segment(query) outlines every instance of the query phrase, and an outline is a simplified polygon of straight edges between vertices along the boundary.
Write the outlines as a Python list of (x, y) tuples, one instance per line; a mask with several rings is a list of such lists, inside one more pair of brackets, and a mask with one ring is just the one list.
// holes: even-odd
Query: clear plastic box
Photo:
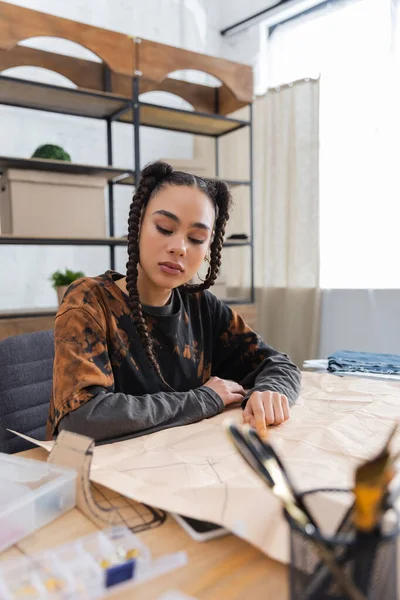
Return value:
[(75, 506), (76, 498), (76, 471), (48, 463), (11, 455), (0, 453), (0, 551), (4, 550), (26, 536), (47, 524)]
[(116, 588), (121, 589), (121, 585), (131, 585), (135, 580), (158, 575), (151, 568), (151, 554), (147, 546), (140, 541), (130, 530), (123, 526), (118, 526), (83, 537), (75, 541), (39, 554), (0, 562), (0, 600), (21, 600), (25, 598), (32, 600), (62, 600), (97, 599), (109, 595)]

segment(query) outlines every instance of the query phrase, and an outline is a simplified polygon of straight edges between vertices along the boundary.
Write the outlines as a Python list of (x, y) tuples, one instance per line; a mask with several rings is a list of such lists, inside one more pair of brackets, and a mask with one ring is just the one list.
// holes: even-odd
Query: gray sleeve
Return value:
[(297, 366), (289, 359), (287, 355), (275, 351), (262, 362), (257, 369), (240, 383), (248, 390), (242, 404), (244, 410), (248, 399), (254, 391), (275, 391), (285, 395), (288, 399), (290, 406), (295, 402), (300, 392), (301, 384), (301, 373)]
[(122, 393), (112, 393), (100, 388), (98, 392), (92, 399), (63, 417), (58, 426), (58, 431), (67, 430), (93, 438), (97, 442), (109, 442), (126, 438), (130, 438), (168, 428), (185, 425), (211, 417), (223, 411), (224, 405), (219, 395), (207, 386), (184, 392), (162, 392), (138, 396), (134, 396)]

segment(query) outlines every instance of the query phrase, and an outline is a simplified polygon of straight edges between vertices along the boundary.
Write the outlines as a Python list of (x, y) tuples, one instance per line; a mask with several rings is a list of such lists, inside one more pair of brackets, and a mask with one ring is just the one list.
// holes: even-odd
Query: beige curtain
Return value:
[[(317, 356), (320, 314), (319, 261), (319, 81), (310, 80), (298, 82), (272, 90), (255, 101), (253, 134), (254, 178), (255, 271), (258, 330), (267, 343), (287, 353), (300, 367), (305, 359)], [(246, 128), (221, 139), (221, 176), (235, 179), (248, 178), (248, 132)], [(225, 249), (223, 259), (223, 273), (229, 288), (229, 297), (242, 297), (246, 295), (250, 283), (248, 254), (245, 249)], [(249, 232), (249, 188), (234, 188), (235, 206), (229, 225), (229, 232)]]
[(309, 79), (269, 91), (255, 102), (254, 131), (255, 233), (256, 300), (258, 305), (259, 331), (266, 341), (273, 346), (288, 353), (300, 367), (306, 358), (316, 358), (320, 320), (319, 251), (319, 81)]
[[(255, 274), (258, 330), (267, 343), (287, 353), (300, 367), (305, 359), (316, 357), (320, 322), (319, 253), (319, 81), (309, 79), (271, 90), (254, 102), (253, 142), (254, 176)], [(212, 290), (222, 297), (247, 297), (250, 283), (249, 260), (249, 248), (224, 248), (220, 281), (224, 283), (223, 290)], [(246, 181), (249, 177), (249, 134), (248, 127), (220, 138), (220, 177)], [(250, 233), (250, 194), (247, 185), (232, 188), (235, 205), (227, 230), (227, 237), (232, 233)], [(202, 138), (197, 153), (207, 165), (208, 171), (214, 168), (214, 141)], [(248, 107), (231, 115), (238, 118), (249, 118)]]

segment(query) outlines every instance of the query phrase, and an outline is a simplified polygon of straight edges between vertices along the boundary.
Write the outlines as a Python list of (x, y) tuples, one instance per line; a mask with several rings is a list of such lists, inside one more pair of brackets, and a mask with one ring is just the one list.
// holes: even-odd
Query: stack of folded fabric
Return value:
[(400, 355), (349, 351), (338, 351), (328, 357), (328, 371), (338, 373), (368, 373), (400, 375)]

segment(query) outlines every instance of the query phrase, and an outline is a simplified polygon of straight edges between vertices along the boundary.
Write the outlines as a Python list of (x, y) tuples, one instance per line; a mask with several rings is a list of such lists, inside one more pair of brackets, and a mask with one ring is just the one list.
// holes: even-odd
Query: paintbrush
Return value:
[(237, 428), (227, 425), (228, 432), (231, 437), (234, 444), (248, 464), (269, 487), (274, 483), (269, 473), (265, 468), (263, 464), (260, 456), (253, 446), (248, 445), (244, 440), (242, 433)]
[(264, 437), (261, 439), (255, 429), (245, 423), (242, 427), (242, 433), (250, 448), (251, 446), (256, 451), (261, 458), (264, 466), (269, 459), (274, 459), (281, 471), (282, 476), (291, 492), (297, 505), (299, 505), (308, 518), (310, 523), (317, 529), (319, 529), (312, 515), (303, 501), (302, 496), (296, 489), (290, 477), (279, 456), (275, 451), (272, 445), (268, 443), (267, 438)]
[(394, 466), (390, 456), (389, 445), (398, 427), (396, 423), (383, 449), (377, 456), (361, 465), (356, 469), (355, 480), (354, 524), (357, 532), (356, 546), (354, 552), (354, 564), (353, 577), (363, 591), (367, 593), (376, 553), (381, 536), (381, 526), (385, 509), (385, 500), (388, 496), (388, 486), (395, 474)]
[(365, 462), (356, 469), (355, 478), (354, 524), (358, 532), (363, 533), (369, 533), (379, 528), (382, 520), (384, 508), (384, 500), (388, 493), (388, 485), (395, 475), (394, 462), (391, 458), (389, 450), (390, 443), (398, 427), (397, 423), (393, 428), (388, 439), (380, 453), (372, 459)]

